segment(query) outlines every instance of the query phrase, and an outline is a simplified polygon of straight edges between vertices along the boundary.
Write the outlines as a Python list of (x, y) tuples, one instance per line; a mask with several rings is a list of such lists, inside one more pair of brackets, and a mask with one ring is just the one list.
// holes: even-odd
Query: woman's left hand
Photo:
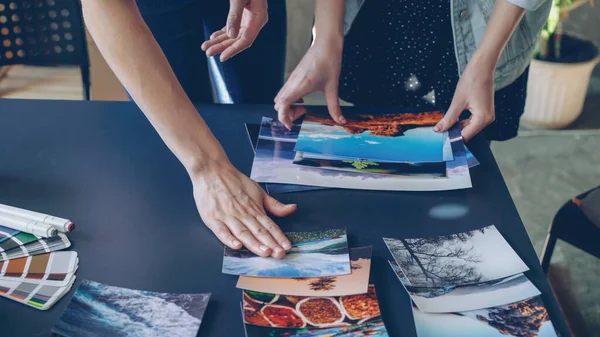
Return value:
[(433, 129), (437, 132), (444, 132), (451, 128), (458, 120), (461, 114), (465, 110), (471, 111), (471, 117), (461, 122), (462, 136), (465, 141), (468, 141), (490, 124), (495, 120), (494, 95), (494, 71), (496, 59), (487, 57), (479, 56), (476, 53), (468, 64), (465, 70), (461, 76), (457, 85), (451, 105), (445, 115)]

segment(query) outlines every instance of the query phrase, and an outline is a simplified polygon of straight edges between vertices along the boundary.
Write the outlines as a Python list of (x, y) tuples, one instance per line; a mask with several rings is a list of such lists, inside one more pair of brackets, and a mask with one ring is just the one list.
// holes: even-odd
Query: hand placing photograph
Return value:
[(422, 312), (413, 306), (413, 315), (418, 337), (505, 337), (509, 336), (520, 337), (558, 337), (547, 311), (540, 296), (531, 298), (513, 303), (485, 309), (470, 311), (440, 314)]
[(346, 275), (305, 278), (271, 278), (240, 276), (237, 284), (237, 288), (261, 292), (268, 292), (283, 295), (308, 296), (336, 296), (366, 293), (368, 289), (371, 260), (372, 248), (370, 247), (350, 248), (349, 253), (351, 268), (351, 273)]
[(294, 278), (301, 277), (316, 277), (346, 275), (351, 273), (351, 267), (346, 233), (346, 229), (333, 229), (324, 231), (304, 232), (289, 232), (285, 234), (292, 243), (292, 247), (283, 259), (277, 259), (269, 257), (260, 257), (245, 248), (234, 250), (225, 246), (222, 272), (226, 274), (249, 276)]
[(347, 123), (342, 126), (333, 121), (327, 112), (326, 108), (316, 107), (311, 107), (302, 124), (296, 145), (295, 150), (310, 153), (348, 157), (373, 161), (396, 162), (444, 162), (444, 145), (448, 137), (447, 133), (436, 133), (432, 128), (443, 116), (442, 111), (389, 113), (372, 110), (350, 111), (344, 113)]
[(332, 297), (312, 297), (281, 295), (244, 290), (243, 300), (244, 322), (249, 325), (254, 325), (273, 328), (291, 328), (295, 329), (314, 328), (351, 328), (371, 321), (380, 320), (380, 310), (374, 286), (369, 284), (368, 292), (361, 294)]
[(519, 274), (502, 279), (474, 284), (465, 286), (429, 287), (415, 287), (405, 282), (402, 272), (393, 261), (389, 261), (392, 267), (413, 301), (422, 312), (437, 313), (442, 313), (473, 310), (501, 305), (518, 301), (540, 295), (540, 291), (523, 274)]
[[(460, 139), (450, 144), (454, 155), (454, 160), (446, 162), (445, 178), (415, 175), (397, 175), (363, 172), (355, 172), (335, 170), (293, 164), (295, 154), (294, 147), (295, 143), (287, 141), (281, 141), (259, 138), (250, 178), (258, 182), (315, 186), (341, 188), (375, 190), (431, 191), (460, 189), (471, 187), (471, 181), (466, 159), (464, 144)], [(263, 118), (263, 122), (279, 123), (271, 119)], [(456, 128), (460, 127), (457, 123)]]
[(441, 236), (432, 237), (399, 239), (387, 238), (383, 239), (394, 258), (412, 285), (416, 287), (444, 287), (476, 284), (499, 279), (525, 272), (529, 269), (495, 227), (491, 225), (486, 227), (465, 232)]
[(161, 293), (116, 287), (88, 280), (84, 280), (80, 285), (71, 301), (52, 330), (54, 336), (73, 337), (84, 336), (88, 337), (101, 336), (171, 336), (192, 337), (197, 335), (205, 311), (209, 301), (210, 294), (183, 294)]

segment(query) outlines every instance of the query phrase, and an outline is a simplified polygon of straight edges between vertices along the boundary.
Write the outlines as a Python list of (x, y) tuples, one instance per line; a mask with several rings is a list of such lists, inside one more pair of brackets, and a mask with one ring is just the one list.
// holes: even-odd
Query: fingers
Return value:
[(226, 31), (229, 38), (237, 38), (238, 36), (241, 24), (243, 12), (245, 7), (249, 1), (247, 0), (230, 0), (230, 7), (226, 23)]
[(494, 121), (494, 112), (485, 112), (481, 111), (473, 110), (470, 118), (463, 122), (467, 123), (461, 123), (462, 129), (461, 133), (463, 138), (466, 143), (473, 138), (477, 134), (481, 131), (488, 125)]
[(293, 109), (292, 105), (300, 99), (315, 90), (309, 85), (310, 81), (304, 81), (298, 83), (295, 81), (288, 81), (282, 90), (278, 100), (275, 105), (275, 108), (278, 112), (278, 120), (282, 123), (289, 129), (291, 129), (293, 120), (297, 119), (304, 111), (300, 109)]
[(272, 249), (265, 245), (260, 242), (254, 235), (251, 230), (236, 218), (232, 217), (229, 217), (224, 221), (231, 232), (238, 240), (242, 242), (244, 246), (255, 254), (259, 256), (264, 257), (271, 255)]
[(227, 36), (228, 35), (223, 33), (216, 36), (207, 41), (206, 41), (201, 45), (201, 49), (207, 53), (207, 56), (211, 56), (213, 55), (208, 55), (209, 53), (208, 51), (212, 48), (226, 41), (230, 40), (231, 39)]
[(216, 37), (225, 33), (226, 31), (226, 27), (225, 27), (220, 30), (218, 30), (212, 33), (209, 38), (210, 39), (216, 38)]
[(346, 120), (342, 114), (342, 113), (339, 101), (338, 88), (337, 81), (325, 89), (325, 93), (328, 109), (331, 116), (338, 124), (346, 124)]
[(297, 205), (293, 204), (286, 204), (288, 205), (282, 203), (265, 193), (264, 192), (263, 202), (265, 209), (272, 214), (279, 217), (284, 217), (289, 215), (293, 213), (297, 209)]
[(444, 132), (451, 128), (457, 121), (464, 109), (465, 108), (464, 103), (460, 102), (455, 98), (452, 102), (448, 110), (442, 119), (435, 125), (434, 130), (436, 132)]
[(229, 247), (236, 250), (242, 248), (242, 243), (236, 238), (232, 235), (230, 230), (224, 223), (216, 219), (206, 223), (210, 230), (219, 238), (219, 240)]
[(240, 39), (233, 40), (229, 47), (222, 52), (220, 57), (220, 61), (223, 62), (229, 59), (243, 51), (251, 46), (254, 40), (255, 39), (250, 39), (243, 35)]
[[(261, 223), (254, 217), (249, 216), (238, 220), (240, 220), (246, 228), (250, 229), (255, 238), (261, 242), (265, 246), (270, 248), (271, 255), (276, 258), (283, 258), (285, 255), (285, 251), (279, 242), (283, 234), (275, 224), (269, 224), (267, 221), (268, 228)], [(272, 233), (276, 233), (279, 237), (277, 241), (273, 236)], [(277, 233), (278, 230), (281, 233)], [(268, 218), (266, 215), (263, 216)]]
[(287, 251), (291, 249), (291, 243), (278, 226), (266, 215), (256, 218), (261, 224), (271, 235), (283, 249)]

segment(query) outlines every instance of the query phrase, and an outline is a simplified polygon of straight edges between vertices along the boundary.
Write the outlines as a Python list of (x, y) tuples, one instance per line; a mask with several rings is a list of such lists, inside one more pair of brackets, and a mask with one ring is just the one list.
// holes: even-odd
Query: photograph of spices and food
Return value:
[(334, 297), (312, 297), (281, 295), (255, 292), (245, 290), (243, 296), (244, 323), (248, 324), (277, 328), (315, 328), (348, 327), (361, 324), (381, 317), (374, 285), (369, 285), (368, 292), (363, 294)]
[(226, 274), (267, 277), (316, 277), (346, 275), (351, 273), (351, 268), (347, 238), (346, 229), (331, 229), (322, 231), (302, 232), (289, 232), (285, 234), (292, 243), (292, 247), (283, 259), (266, 258), (260, 257), (245, 248), (237, 250), (225, 246), (222, 272)]

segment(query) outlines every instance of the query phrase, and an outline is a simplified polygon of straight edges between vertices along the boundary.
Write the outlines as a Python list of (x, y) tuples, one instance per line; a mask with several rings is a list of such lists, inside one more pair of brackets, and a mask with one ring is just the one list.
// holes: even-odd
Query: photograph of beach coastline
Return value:
[(318, 154), (342, 156), (375, 161), (398, 162), (440, 162), (444, 160), (443, 152), (444, 144), (448, 136), (447, 133), (436, 133), (432, 128), (443, 116), (442, 111), (388, 114), (384, 113), (356, 114), (345, 115), (347, 123), (342, 126), (333, 121), (328, 113), (313, 108), (304, 118), (296, 144), (295, 151), (299, 151)]
[(513, 303), (485, 309), (470, 311), (440, 314), (422, 312), (413, 306), (413, 313), (418, 337), (505, 337), (509, 336), (520, 337), (556, 337), (557, 335), (546, 309), (540, 296), (531, 298)]
[(351, 268), (347, 238), (346, 229), (332, 229), (323, 231), (305, 232), (291, 232), (285, 233), (292, 244), (291, 248), (283, 259), (265, 258), (256, 255), (245, 248), (234, 250), (225, 246), (222, 272), (226, 274), (249, 276), (294, 278), (292, 277), (316, 277), (346, 275), (351, 273)]
[(166, 336), (196, 337), (211, 294), (179, 294), (161, 293), (123, 288), (108, 285), (88, 280), (83, 280), (71, 301), (52, 330), (53, 336), (80, 337), (112, 336), (117, 337)]
[(267, 278), (240, 276), (237, 283), (237, 288), (261, 292), (269, 292), (284, 295), (307, 296), (337, 296), (366, 293), (368, 289), (371, 260), (372, 248), (368, 247), (350, 248), (349, 253), (351, 268), (351, 273), (346, 275), (308, 278)]
[[(268, 140), (259, 138), (251, 173), (251, 178), (257, 182), (302, 185), (326, 187), (374, 190), (432, 191), (439, 190), (448, 190), (468, 188), (472, 186), (466, 159), (463, 140), (451, 143), (454, 154), (454, 160), (446, 162), (446, 178), (437, 178), (412, 176), (389, 175), (358, 172), (348, 172), (296, 165), (292, 162), (295, 156), (294, 143)], [(272, 119), (262, 118), (276, 124)], [(455, 127), (459, 128), (458, 123)]]
[(467, 285), (496, 280), (524, 272), (529, 269), (497, 230), (495, 226), (491, 225), (486, 227), (460, 233), (433, 237), (404, 239), (384, 238), (385, 243), (408, 280), (414, 287), (438, 287)]

